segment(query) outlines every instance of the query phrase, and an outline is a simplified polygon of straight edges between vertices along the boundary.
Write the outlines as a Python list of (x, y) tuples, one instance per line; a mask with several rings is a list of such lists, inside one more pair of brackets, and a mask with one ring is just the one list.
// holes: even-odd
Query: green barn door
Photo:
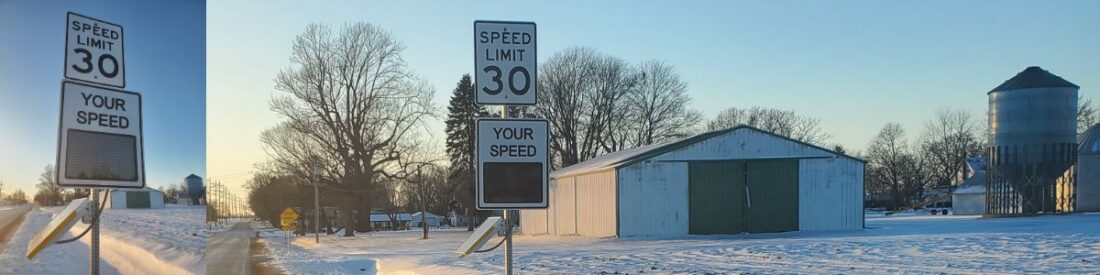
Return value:
[(744, 161), (727, 161), (725, 162), (695, 162), (689, 163), (689, 187), (689, 234), (735, 234), (744, 231), (743, 209), (744, 201)]
[(126, 208), (150, 208), (150, 197), (148, 192), (140, 191), (126, 191)]
[(775, 232), (794, 231), (798, 230), (798, 159), (773, 159), (771, 160), (752, 160), (747, 163), (747, 169), (746, 180), (747, 184), (745, 218), (746, 222), (745, 231), (754, 233), (763, 232)]

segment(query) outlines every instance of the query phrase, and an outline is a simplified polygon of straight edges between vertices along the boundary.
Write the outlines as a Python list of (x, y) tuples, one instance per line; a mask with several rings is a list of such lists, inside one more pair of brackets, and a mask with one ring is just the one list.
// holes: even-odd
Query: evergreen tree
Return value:
[(473, 230), (472, 215), (476, 213), (475, 190), (475, 145), (476, 139), (475, 135), (476, 127), (475, 122), (476, 118), (485, 114), (485, 110), (476, 103), (473, 83), (469, 74), (464, 74), (457, 84), (449, 103), (448, 110), (448, 117), (446, 121), (446, 148), (451, 164), (448, 180), (454, 190), (452, 208), (460, 215), (468, 215), (468, 229)]

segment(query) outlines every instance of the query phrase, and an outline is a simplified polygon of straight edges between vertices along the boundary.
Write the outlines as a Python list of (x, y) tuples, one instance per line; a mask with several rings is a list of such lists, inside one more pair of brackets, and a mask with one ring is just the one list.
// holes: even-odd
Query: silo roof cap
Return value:
[(1062, 87), (1066, 87), (1079, 88), (1079, 86), (1072, 83), (1037, 66), (1030, 66), (1012, 78), (1006, 81), (989, 92), (1013, 90), (1031, 88)]

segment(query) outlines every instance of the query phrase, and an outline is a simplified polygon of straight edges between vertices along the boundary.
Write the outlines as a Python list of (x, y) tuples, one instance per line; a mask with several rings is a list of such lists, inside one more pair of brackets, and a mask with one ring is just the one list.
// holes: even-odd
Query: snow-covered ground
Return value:
[[(991, 219), (980, 219), (976, 216), (901, 215), (886, 217), (868, 217), (866, 230), (843, 232), (799, 232), (721, 236), (694, 236), (658, 239), (599, 239), (545, 236), (517, 236), (514, 243), (517, 274), (585, 274), (616, 273), (620, 274), (826, 273), (864, 274), (868, 273), (1029, 274), (1100, 274), (1100, 212), (1068, 215)], [(420, 240), (420, 231), (378, 232), (350, 238), (322, 236), (321, 245), (315, 245), (312, 236), (295, 238), (290, 249), (278, 231), (263, 234), (277, 266), (295, 274), (367, 274), (375, 272), (389, 274), (500, 274), (502, 266), (501, 250), (459, 258), (452, 252), (469, 234), (463, 230), (432, 231), (430, 240)], [(486, 247), (499, 240), (494, 238)]]
[[(165, 209), (108, 209), (103, 212), (101, 226), (101, 273), (109, 274), (203, 274), (205, 270), (205, 240), (208, 234), (203, 225), (206, 209), (202, 206), (180, 206), (167, 204)], [(29, 212), (26, 220), (0, 254), (0, 274), (77, 274), (88, 273), (89, 236), (85, 236), (78, 242), (50, 246), (44, 250), (31, 262), (24, 257), (30, 238), (49, 221), (52, 214), (61, 208), (37, 208)], [(79, 222), (70, 231), (60, 238), (66, 239), (82, 232), (86, 225)]]

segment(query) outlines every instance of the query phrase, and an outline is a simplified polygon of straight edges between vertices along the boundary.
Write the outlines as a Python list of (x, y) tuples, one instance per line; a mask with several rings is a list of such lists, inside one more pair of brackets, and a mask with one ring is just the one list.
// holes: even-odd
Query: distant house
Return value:
[(401, 229), (409, 227), (411, 222), (413, 221), (412, 215), (405, 213), (397, 213), (395, 217), (396, 221), (390, 217), (390, 214), (377, 212), (373, 212), (370, 216), (370, 221), (373, 228), (378, 229), (382, 228), (397, 229)]
[[(443, 217), (439, 215), (428, 212), (427, 211), (427, 215), (424, 217), (429, 227), (439, 227), (442, 223)], [(411, 215), (412, 220), (411, 221), (411, 227), (422, 227), (421, 223), (422, 219), (421, 215), (423, 212), (417, 212)]]
[(164, 193), (152, 188), (146, 187), (141, 189), (115, 189), (111, 191), (110, 198), (107, 202), (106, 208), (116, 209), (143, 208), (164, 208)]
[[(1076, 203), (1075, 210), (1083, 212), (1100, 212), (1100, 124), (1095, 124), (1089, 128), (1081, 138), (1079, 144), (1076, 168), (1077, 177), (1076, 190)], [(1059, 190), (1059, 193), (1072, 193)]]
[(967, 159), (968, 166), (972, 172), (966, 180), (953, 191), (952, 198), (952, 212), (956, 215), (980, 215), (985, 213), (986, 197), (986, 185), (988, 181), (987, 164), (985, 157), (974, 157)]

